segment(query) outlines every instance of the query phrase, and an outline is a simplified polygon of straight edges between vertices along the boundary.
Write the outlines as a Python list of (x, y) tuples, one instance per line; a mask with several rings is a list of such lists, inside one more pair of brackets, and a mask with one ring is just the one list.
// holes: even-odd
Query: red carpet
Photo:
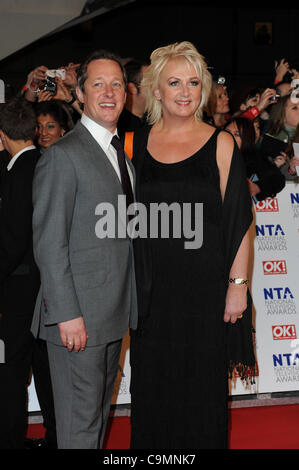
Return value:
[(230, 448), (235, 449), (299, 449), (299, 405), (277, 405), (275, 406), (263, 406), (251, 408), (242, 408), (230, 410), (231, 414), (230, 429)]
[[(279, 405), (275, 406), (264, 406), (244, 408), (235, 408), (230, 410), (230, 449), (299, 449), (299, 405)], [(104, 445), (106, 449), (129, 449), (130, 435), (130, 420), (127, 416), (110, 419), (106, 435), (106, 440)], [(39, 438), (44, 436), (44, 427), (40, 424), (31, 424), (28, 429), (27, 437)]]

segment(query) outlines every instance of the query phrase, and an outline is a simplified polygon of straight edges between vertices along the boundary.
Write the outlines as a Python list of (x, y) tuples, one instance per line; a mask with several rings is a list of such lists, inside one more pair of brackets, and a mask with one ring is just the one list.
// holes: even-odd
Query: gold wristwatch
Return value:
[(248, 285), (249, 281), (245, 279), (241, 278), (229, 278), (228, 282), (231, 283), (239, 285)]

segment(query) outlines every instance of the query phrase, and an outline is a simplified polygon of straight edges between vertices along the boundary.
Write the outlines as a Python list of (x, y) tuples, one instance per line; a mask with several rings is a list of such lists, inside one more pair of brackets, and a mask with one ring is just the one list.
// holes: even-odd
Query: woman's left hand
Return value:
[(242, 318), (243, 314), (247, 307), (247, 286), (243, 285), (229, 284), (227, 291), (226, 298), (226, 302), (224, 316), (224, 320), (227, 324), (229, 322), (234, 323), (239, 319), (237, 318)]

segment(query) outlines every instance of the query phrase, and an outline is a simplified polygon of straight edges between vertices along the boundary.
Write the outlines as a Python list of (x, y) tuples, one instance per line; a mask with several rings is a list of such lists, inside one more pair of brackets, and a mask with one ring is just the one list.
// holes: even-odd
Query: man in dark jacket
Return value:
[(35, 166), (39, 157), (39, 152), (33, 145), (36, 129), (36, 117), (31, 105), (23, 99), (15, 98), (1, 106), (0, 119), (0, 134), (1, 142), (4, 148), (0, 153), (1, 162), (9, 156), (9, 163), (2, 167), (1, 175), (0, 238), (0, 337), (1, 343), (4, 347), (4, 356), (0, 362), (0, 449), (23, 449), (26, 426), (26, 391), (30, 370), (32, 350), (34, 340), (30, 330), (31, 323), (35, 302), (39, 287), (39, 273), (33, 258), (32, 239), (32, 183)]

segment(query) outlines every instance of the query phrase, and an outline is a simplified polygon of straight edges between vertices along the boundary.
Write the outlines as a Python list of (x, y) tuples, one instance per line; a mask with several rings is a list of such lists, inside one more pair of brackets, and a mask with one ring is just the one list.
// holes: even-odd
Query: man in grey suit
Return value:
[(124, 70), (118, 58), (113, 54), (106, 51), (97, 51), (87, 58), (78, 72), (77, 96), (83, 104), (83, 116), (74, 129), (49, 148), (42, 156), (36, 168), (33, 189), (34, 212), (33, 217), (34, 252), (41, 276), (41, 288), (36, 305), (32, 328), (33, 333), (47, 341), (54, 397), (57, 428), (58, 448), (90, 449), (102, 446), (119, 359), (122, 338), (129, 327), (135, 329), (137, 325), (137, 307), (132, 245), (130, 238), (117, 238), (99, 237), (95, 229), (98, 218), (96, 208), (101, 203), (112, 204), (117, 213), (118, 197), (124, 195), (122, 170), (126, 170), (130, 184), (134, 187), (134, 169), (126, 155), (124, 162), (125, 169), (120, 169), (118, 155), (111, 141), (117, 130), (117, 121), (126, 100), (126, 79)]

